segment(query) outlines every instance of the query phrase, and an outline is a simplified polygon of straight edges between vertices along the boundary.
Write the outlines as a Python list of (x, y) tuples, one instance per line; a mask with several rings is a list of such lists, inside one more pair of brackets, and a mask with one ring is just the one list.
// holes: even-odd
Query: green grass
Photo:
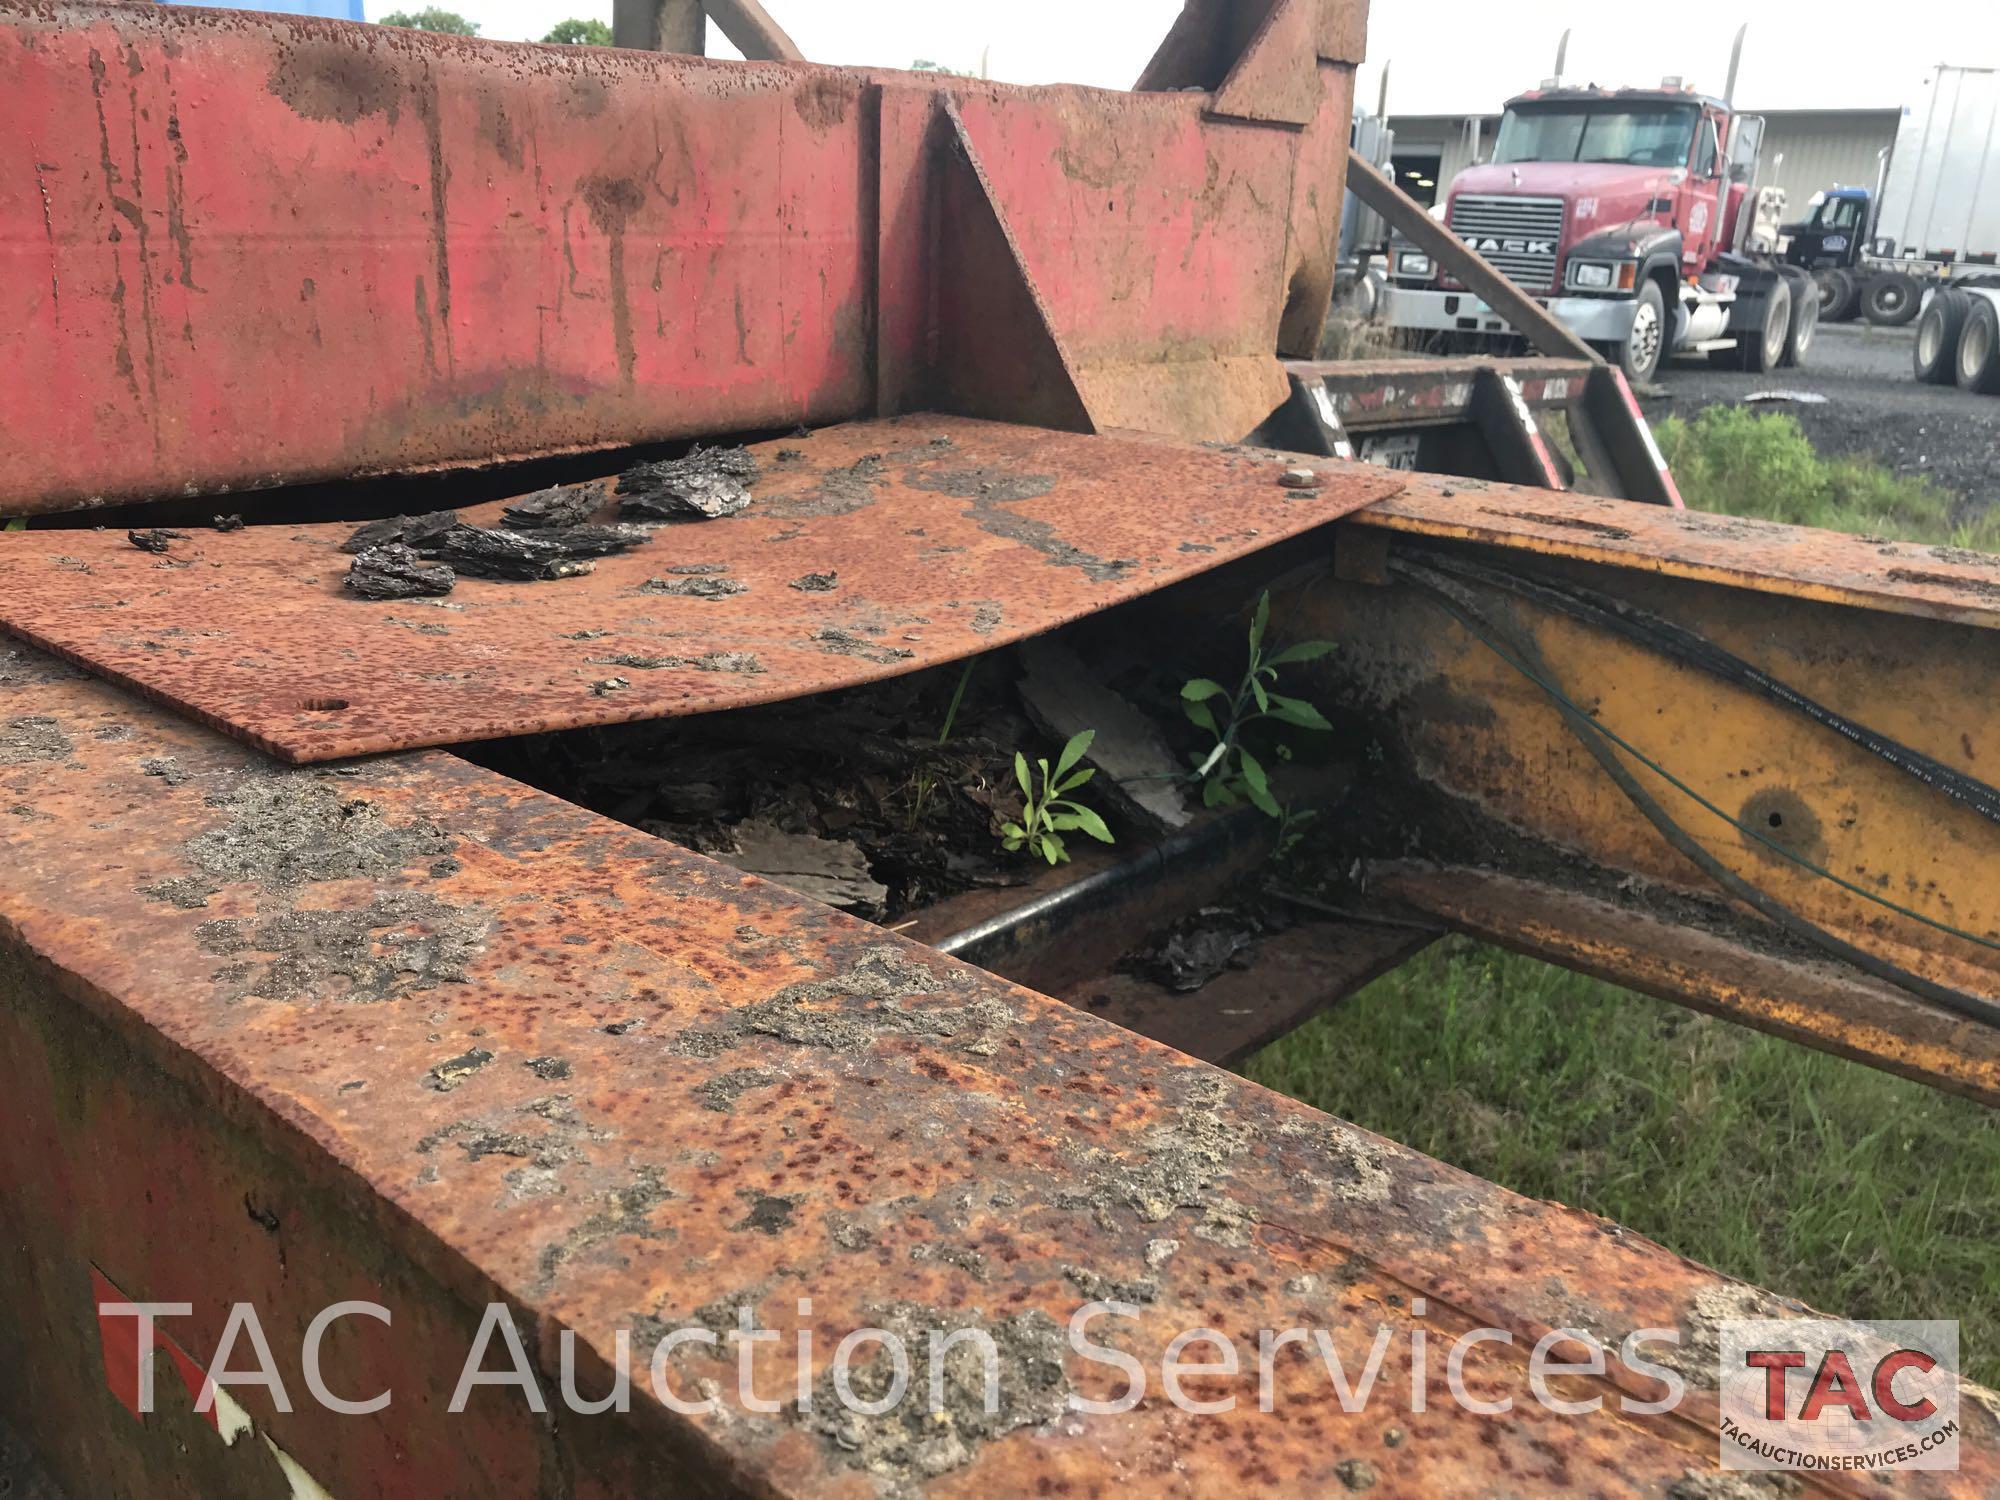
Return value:
[[(1451, 938), (1247, 1062), (1246, 1076), (1522, 1193), (1565, 1202), (1609, 1217), (1717, 1269), (1849, 1317), (1958, 1319), (1965, 1374), (2000, 1386), (2000, 1116), (1975, 1104), (1535, 961)], [(1957, 516), (1941, 491), (1858, 461), (1819, 459), (1792, 417), (1717, 407), (1690, 423), (1663, 422), (1658, 433), (1689, 505), (1872, 534), (2000, 550), (2000, 523)]]
[(1901, 477), (1865, 459), (1821, 458), (1793, 416), (1758, 412), (1742, 407), (1710, 407), (1691, 423), (1671, 417), (1656, 425), (1655, 435), (1689, 507), (1835, 530), (2000, 552), (2000, 511), (1962, 513), (1951, 495), (1925, 480)]

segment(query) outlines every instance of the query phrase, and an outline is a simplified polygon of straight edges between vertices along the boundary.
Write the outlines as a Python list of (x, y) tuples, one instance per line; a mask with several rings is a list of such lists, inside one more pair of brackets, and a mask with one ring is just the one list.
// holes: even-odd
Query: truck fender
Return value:
[(1669, 264), (1676, 282), (1683, 245), (1680, 232), (1670, 226), (1642, 225), (1627, 225), (1597, 233), (1578, 242), (1568, 251), (1568, 259), (1635, 260), (1639, 262), (1641, 276), (1647, 275), (1660, 263)]

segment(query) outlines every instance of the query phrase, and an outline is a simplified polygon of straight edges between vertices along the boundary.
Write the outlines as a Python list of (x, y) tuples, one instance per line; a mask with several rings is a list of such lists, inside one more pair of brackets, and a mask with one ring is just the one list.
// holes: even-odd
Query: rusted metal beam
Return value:
[[(910, 416), (758, 444), (750, 508), (729, 518), (661, 527), (633, 551), (599, 559), (590, 575), (525, 583), (464, 577), (445, 601), (368, 602), (345, 592), (347, 523), (195, 533), (158, 557), (109, 532), (29, 530), (0, 540), (0, 625), (297, 762), (750, 705), (881, 679), (995, 648), (1195, 576), (1335, 520), (1401, 489), (1403, 476), (1350, 465), (1303, 490), (1282, 483), (1290, 461), (1278, 455), (1058, 433), (958, 418)], [(498, 524), (504, 501), (464, 512), (470, 524)], [(608, 520), (611, 487), (589, 485)]]
[(705, 15), (702, 0), (613, 0), (612, 18), (613, 44), (621, 48), (695, 56), (705, 54)]
[[(1986, 1098), (1992, 1021), (2000, 1016), (2000, 801), (1985, 778), (2000, 736), (2000, 609), (1978, 561), (1906, 546), (1603, 500), (1415, 478), (1418, 501), (1395, 519), (1373, 514), (1350, 529), (1370, 543), (1334, 584), (1300, 592), (1298, 629), (1342, 642), (1322, 690), (1391, 746), (1408, 788), (1398, 816), (1423, 828), (1420, 845), (1432, 858), (1531, 880), (1577, 899), (1544, 903), (1521, 946)], [(1490, 937), (1530, 928), (1487, 887), (1462, 883), (1426, 908)], [(1926, 1010), (1928, 1029), (1901, 1024), (1884, 983)], [(1612, 901), (1633, 924), (1617, 939), (1593, 902)], [(1957, 1062), (1940, 1063), (1940, 1045), (1960, 1046)]]
[(1224, 971), (1192, 994), (1178, 994), (1142, 976), (1112, 971), (1065, 986), (1055, 993), (1097, 1017), (1219, 1066), (1232, 1067), (1345, 999), (1421, 952), (1435, 937), (1418, 926), (1307, 917), (1281, 933), (1261, 938), (1247, 967)]
[(1431, 217), (1427, 211), (1365, 157), (1349, 149), (1347, 169), (1349, 189), (1395, 229), (1486, 302), (1543, 354), (1604, 364), (1603, 356), (1477, 253)]
[(1991, 555), (1958, 548), (1882, 540), (1715, 513), (1623, 505), (1583, 494), (1558, 495), (1468, 484), (1447, 477), (1410, 474), (1401, 492), (1355, 516), (1355, 526), (1408, 536), (1475, 543), (1521, 559), (1557, 558), (1801, 600), (1853, 606), (1856, 621), (1877, 610), (1990, 629), (2000, 626), (2000, 563)]
[[(1716, 1469), (1715, 1341), (1721, 1319), (1799, 1311), (1570, 1208), (1530, 1202), (871, 927), (438, 753), (292, 772), (26, 651), (0, 659), (0, 786), (21, 805), (0, 820), (0, 1048), (9, 1061), (10, 1128), (0, 1136), (0, 1329), (20, 1356), (0, 1366), (0, 1401), (73, 1494), (269, 1494), (277, 1449), (328, 1493), (815, 1493), (890, 1486), (952, 1495), (1159, 1483), (1321, 1494), (1376, 1481), (1389, 1493), (1578, 1488), (1660, 1494)], [(1344, 1410), (1316, 1357), (1276, 1362), (1270, 1415), (1259, 1410), (1254, 1360), (1201, 1395), (1237, 1394), (1233, 1410), (1196, 1417), (1159, 1398), (1107, 1415), (1065, 1410), (1071, 1393), (1109, 1400), (1126, 1382), (1064, 1342), (1074, 1309), (1110, 1288), (1136, 1310), (1097, 1327), (1153, 1372), (1179, 1330), (1320, 1327), (1350, 1374), (1388, 1327), (1377, 1398)], [(102, 1288), (194, 1308), (162, 1326), (197, 1374), (214, 1359), (230, 1302), (251, 1302), (297, 1400), (281, 1412), (267, 1389), (235, 1388), (258, 1440), (225, 1448), (162, 1361), (163, 1410), (142, 1424), (119, 1409), (93, 1308)], [(828, 1380), (838, 1338), (884, 1320), (894, 1330), (989, 1329), (1003, 1361), (998, 1412), (980, 1410), (978, 1382), (877, 1418), (840, 1411)], [(487, 1303), (504, 1302), (554, 1420), (516, 1388), (476, 1389), (462, 1415), (446, 1412)], [(1606, 1372), (1561, 1388), (1602, 1408), (1567, 1417), (1532, 1398), (1527, 1351), (1549, 1330), (1582, 1327), (1614, 1346)], [(349, 1321), (321, 1347), (324, 1385), (352, 1400), (390, 1389), (394, 1404), (366, 1420), (332, 1414), (298, 1390), (296, 1355), (318, 1310), (355, 1296), (382, 1303), (393, 1322)], [(1512, 1337), (1469, 1346), (1466, 1388), (1513, 1410), (1484, 1416), (1448, 1398), (1441, 1353), (1426, 1366), (1427, 1412), (1407, 1417), (1414, 1332), (1438, 1348), (1484, 1324)], [(743, 1354), (766, 1410), (746, 1407), (729, 1344), (671, 1347), (660, 1363), (678, 1412), (652, 1391), (649, 1364), (664, 1333), (732, 1327), (738, 1308), (781, 1337)], [(1664, 1388), (1615, 1353), (1636, 1328), (1678, 1328), (1687, 1397), (1668, 1415), (1621, 1412)], [(1902, 1475), (1912, 1495), (2000, 1484), (2000, 1424), (1967, 1399), (1958, 1475)], [(580, 1394), (597, 1397), (629, 1370), (632, 1409), (582, 1417), (559, 1404), (564, 1336), (574, 1334)], [(799, 1407), (796, 1334), (808, 1331), (811, 1411)]]
[(757, 61), (804, 62), (804, 55), (787, 33), (773, 20), (759, 0), (700, 0), (701, 6), (727, 38), (747, 59)]
[(1527, 879), (1497, 871), (1389, 863), (1373, 872), (1370, 887), (1473, 936), (1800, 1043), (2000, 1108), (2000, 1031), (1942, 1011), (1845, 965), (1794, 950), (1771, 951), (1772, 934), (1718, 912), (1672, 917), (1549, 880)]

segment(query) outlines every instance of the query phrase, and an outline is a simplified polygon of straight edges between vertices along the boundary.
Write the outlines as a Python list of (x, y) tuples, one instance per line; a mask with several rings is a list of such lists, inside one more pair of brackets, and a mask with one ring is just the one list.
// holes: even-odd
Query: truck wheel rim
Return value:
[(1652, 304), (1642, 301), (1637, 309), (1630, 337), (1634, 358), (1633, 362), (1635, 369), (1649, 372), (1657, 361), (1661, 340), (1661, 321)]
[(1985, 322), (1977, 322), (1966, 328), (1962, 336), (1960, 347), (1960, 366), (1968, 377), (1975, 377), (1985, 368), (1991, 352), (1992, 334)]
[(1894, 283), (1886, 283), (1877, 291), (1877, 304), (1883, 311), (1891, 313), (1900, 311), (1906, 300), (1906, 294), (1902, 287)]
[(1934, 365), (1938, 357), (1942, 340), (1941, 320), (1927, 317), (1918, 330), (1918, 359), (1926, 366)]

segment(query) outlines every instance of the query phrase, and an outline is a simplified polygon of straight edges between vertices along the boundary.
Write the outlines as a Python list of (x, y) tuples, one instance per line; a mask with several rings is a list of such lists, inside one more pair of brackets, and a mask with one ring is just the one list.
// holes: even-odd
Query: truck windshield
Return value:
[(1686, 166), (1700, 110), (1693, 106), (1662, 105), (1636, 108), (1567, 106), (1508, 109), (1501, 123), (1493, 161), (1500, 164), (1534, 162), (1585, 162), (1667, 167)]

